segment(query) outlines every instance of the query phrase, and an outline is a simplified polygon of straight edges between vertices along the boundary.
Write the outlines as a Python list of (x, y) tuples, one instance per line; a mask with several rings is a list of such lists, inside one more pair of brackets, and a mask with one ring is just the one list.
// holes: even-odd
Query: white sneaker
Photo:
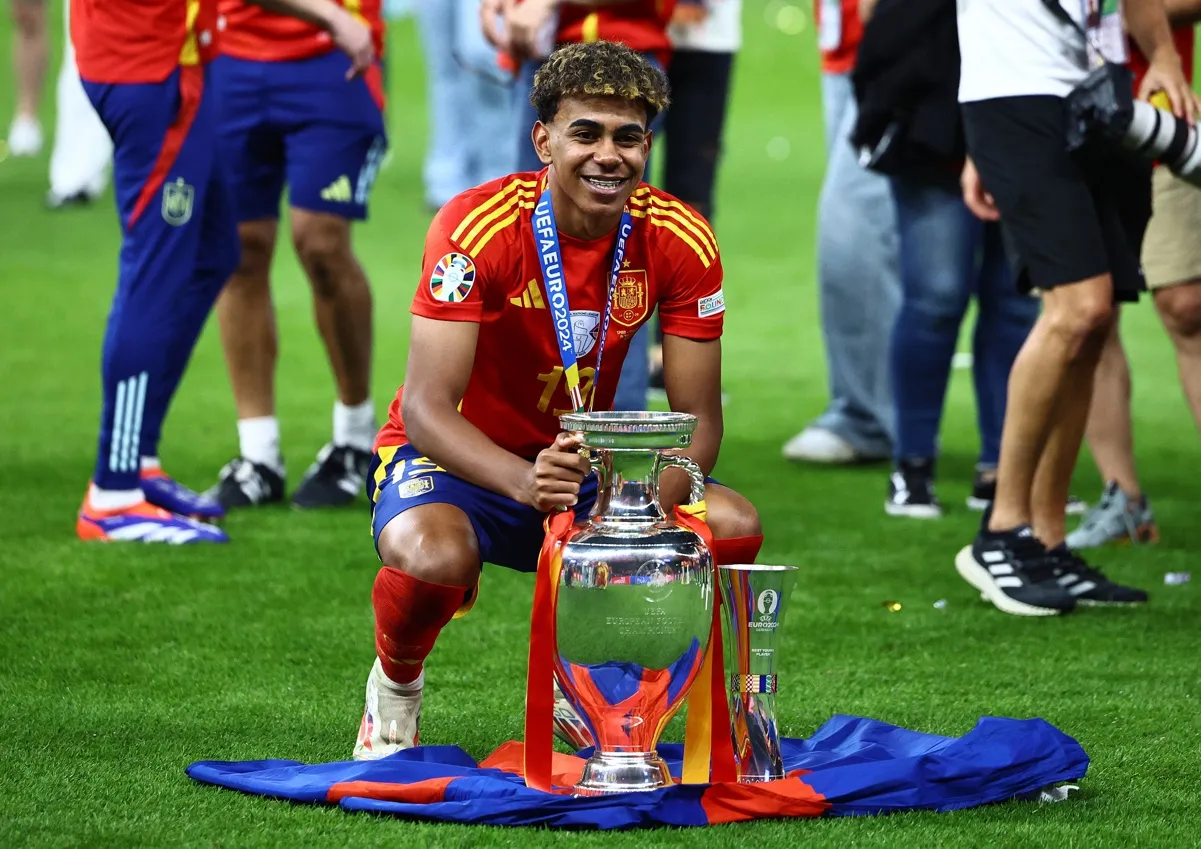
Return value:
[(851, 444), (840, 436), (828, 430), (815, 427), (808, 427), (784, 444), (782, 451), (784, 457), (789, 460), (831, 464), (846, 464), (854, 462), (859, 459), (859, 454)]
[(596, 745), (587, 726), (563, 694), (556, 679), (554, 686), (554, 697), (553, 720), (554, 732), (557, 737), (577, 751)]
[(364, 713), (353, 753), (353, 760), (375, 760), (418, 745), (423, 683), (423, 673), (412, 685), (401, 685), (387, 678), (377, 657), (366, 684), (366, 700)]
[(17, 116), (12, 123), (7, 140), (9, 151), (14, 157), (28, 157), (37, 156), (41, 151), (44, 143), (42, 129), (38, 121), (34, 118), (27, 116)]

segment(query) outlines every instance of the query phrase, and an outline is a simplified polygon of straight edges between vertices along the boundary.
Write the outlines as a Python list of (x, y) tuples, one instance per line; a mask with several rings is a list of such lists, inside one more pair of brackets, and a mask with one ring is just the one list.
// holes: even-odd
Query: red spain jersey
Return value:
[[(239, 59), (254, 61), (294, 61), (322, 55), (335, 49), (328, 33), (314, 25), (289, 16), (279, 14), (241, 0), (219, 0), (220, 23), (222, 35), (221, 52)], [(342, 6), (372, 30), (376, 56), (383, 56), (385, 27), (381, 12), (382, 0), (339, 0)]]
[[(473, 370), (460, 407), (461, 414), (502, 448), (530, 460), (550, 445), (561, 429), (556, 417), (572, 411), (534, 233), (533, 212), (546, 170), (512, 175), (462, 193), (441, 209), (428, 230), (421, 277), (410, 311), (415, 315), (440, 320), (480, 323)], [(703, 341), (720, 337), (724, 318), (723, 272), (715, 237), (704, 218), (668, 194), (642, 183), (627, 203), (634, 222), (615, 290), (599, 381), (595, 372), (599, 333), (608, 292), (615, 233), (589, 242), (560, 233), (561, 259), (585, 407), (610, 409), (630, 338), (658, 306), (664, 333)], [(389, 419), (377, 436), (376, 448), (407, 443), (401, 412), (402, 385), (389, 409)]]
[(575, 6), (569, 0), (559, 7), (559, 24), (556, 40), (558, 44), (585, 42), (608, 41), (621, 43), (637, 51), (661, 53), (663, 60), (672, 47), (666, 31), (677, 0), (634, 0), (602, 7)]
[(857, 52), (863, 33), (863, 26), (859, 15), (858, 0), (815, 0), (815, 19), (817, 26), (822, 72), (836, 74), (848, 73), (854, 68)]
[(70, 0), (70, 36), (76, 52), (76, 62), (81, 78), (97, 83), (162, 83), (178, 66), (203, 64), (215, 56), (217, 45), (217, 0)]

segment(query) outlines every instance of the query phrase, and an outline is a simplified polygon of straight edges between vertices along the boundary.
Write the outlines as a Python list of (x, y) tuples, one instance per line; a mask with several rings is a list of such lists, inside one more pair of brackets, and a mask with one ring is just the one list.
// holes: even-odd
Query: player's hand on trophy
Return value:
[(581, 483), (591, 470), (588, 459), (580, 453), (581, 437), (566, 433), (560, 433), (552, 445), (538, 454), (523, 486), (521, 501), (541, 512), (549, 512), (555, 509), (572, 507), (577, 503)]

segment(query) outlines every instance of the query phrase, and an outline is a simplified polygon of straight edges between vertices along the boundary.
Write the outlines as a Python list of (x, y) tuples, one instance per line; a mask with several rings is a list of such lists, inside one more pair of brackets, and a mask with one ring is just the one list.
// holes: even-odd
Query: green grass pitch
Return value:
[[(779, 707), (785, 733), (804, 737), (835, 712), (864, 715), (931, 732), (961, 735), (982, 715), (1046, 718), (1079, 739), (1094, 761), (1080, 795), (1061, 805), (1010, 804), (946, 815), (765, 823), (700, 830), (598, 835), (432, 826), (263, 800), (193, 784), (182, 771), (192, 760), (279, 757), (315, 762), (349, 758), (373, 650), (370, 587), (376, 568), (365, 508), (308, 515), (281, 508), (235, 515), (226, 523), (235, 543), (222, 548), (80, 544), (72, 525), (93, 460), (100, 394), (98, 354), (114, 281), (118, 232), (110, 196), (91, 209), (45, 212), (46, 157), (0, 163), (0, 846), (730, 846), (1073, 846), (1194, 844), (1201, 808), (1196, 790), (1201, 738), (1197, 584), (1166, 587), (1163, 573), (1192, 569), (1201, 540), (1197, 503), (1198, 440), (1178, 387), (1170, 346), (1148, 303), (1129, 310), (1123, 324), (1134, 367), (1137, 456), (1164, 535), (1157, 547), (1109, 551), (1097, 558), (1116, 578), (1149, 588), (1152, 604), (1134, 612), (1086, 611), (1047, 622), (1006, 617), (980, 601), (953, 571), (953, 554), (972, 534), (978, 518), (963, 507), (977, 447), (969, 373), (956, 371), (945, 414), (941, 491), (951, 513), (939, 523), (890, 520), (883, 513), (885, 469), (820, 470), (782, 462), (779, 446), (823, 407), (826, 391), (814, 279), (814, 211), (824, 160), (813, 28), (791, 36), (769, 25), (754, 0), (748, 3), (746, 49), (738, 61), (716, 220), (727, 269), (726, 440), (717, 474), (756, 502), (767, 530), (763, 559), (802, 567), (786, 626)], [(530, 580), (490, 568), (473, 615), (447, 628), (428, 665), (423, 739), (458, 744), (478, 758), (521, 734)], [(357, 247), (375, 286), (377, 341), (373, 391), (382, 411), (403, 373), (408, 315), (426, 224), (419, 179), (424, 133), (422, 68), (411, 21), (391, 31), (391, 161), (374, 192), (372, 221), (357, 231)], [(329, 434), (333, 391), (299, 267), (286, 248), (276, 262), (275, 293), (282, 339), (278, 394), (285, 453), (294, 482)], [(215, 329), (209, 324), (168, 421), (161, 450), (169, 470), (183, 481), (204, 488), (236, 449), (233, 406)], [(1101, 482), (1085, 456), (1074, 491), (1095, 499)], [(0, 120), (9, 121), (13, 99), (10, 64), (0, 67)], [(57, 46), (47, 87), (47, 115), (52, 105)], [(58, 2), (50, 2), (55, 42), (61, 30)], [(0, 43), (11, 43), (6, 13)]]

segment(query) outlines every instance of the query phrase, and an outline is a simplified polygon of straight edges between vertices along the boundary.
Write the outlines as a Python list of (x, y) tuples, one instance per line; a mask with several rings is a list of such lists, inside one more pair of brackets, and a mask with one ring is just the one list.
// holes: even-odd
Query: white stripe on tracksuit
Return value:
[(140, 432), (144, 410), (148, 372), (144, 371), (118, 382), (114, 407), (114, 420), (110, 443), (109, 469), (114, 472), (131, 472), (140, 470)]

